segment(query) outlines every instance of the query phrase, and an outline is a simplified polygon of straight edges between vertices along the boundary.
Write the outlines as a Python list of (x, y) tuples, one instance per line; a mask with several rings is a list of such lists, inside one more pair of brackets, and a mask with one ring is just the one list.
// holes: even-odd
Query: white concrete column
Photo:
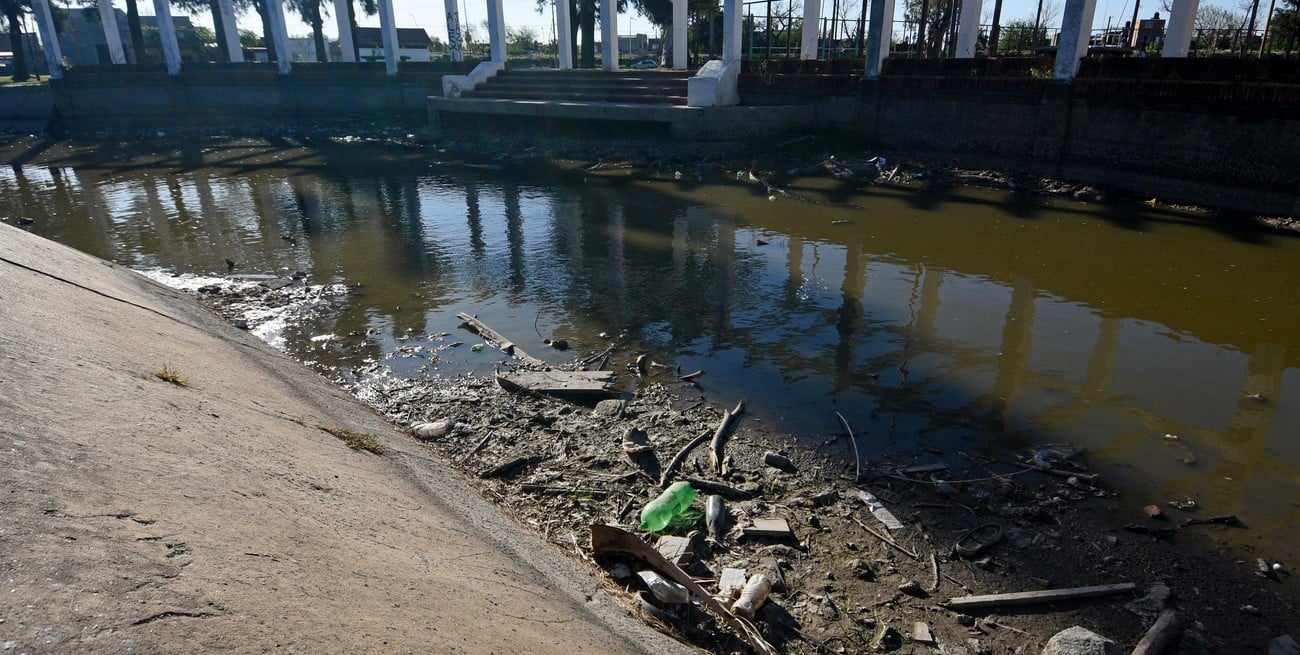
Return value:
[(555, 6), (557, 26), (557, 47), (559, 63), (559, 68), (563, 70), (573, 69), (573, 51), (571, 9), (571, 0), (555, 0)]
[(61, 66), (62, 56), (57, 34), (48, 0), (33, 0), (33, 6), (39, 34), (46, 60), (50, 79), (59, 79), (63, 76)]
[(351, 30), (348, 11), (351, 0), (333, 0), (333, 4), (339, 36), (339, 44), (341, 52), (339, 62), (356, 62), (356, 52)]
[(961, 7), (958, 37), (956, 47), (956, 58), (975, 58), (980, 25), (980, 15), (982, 8), (982, 0), (961, 0)]
[(392, 76), (397, 74), (399, 60), (399, 42), (396, 30), (394, 12), (392, 4), (393, 0), (378, 0), (378, 10), (381, 26), (381, 37), (387, 74)]
[(507, 60), (507, 35), (504, 18), (502, 0), (486, 0), (491, 59), (492, 61), (503, 62)]
[(1162, 50), (1162, 56), (1179, 58), (1187, 56), (1194, 31), (1194, 21), (1198, 8), (1199, 0), (1174, 0), (1167, 25), (1165, 40)]
[(742, 36), (741, 32), (742, 24), (742, 7), (741, 0), (723, 0), (723, 25), (724, 29), (723, 44), (723, 53), (722, 60), (724, 64), (742, 61)]
[(1087, 53), (1095, 10), (1096, 0), (1067, 0), (1058, 39), (1054, 73), (1054, 80), (1072, 80), (1077, 72), (1080, 61)]
[(171, 14), (169, 0), (153, 0), (164, 59), (168, 74), (172, 76), (179, 75), (181, 67), (180, 52), (174, 25)]
[(820, 0), (804, 0), (800, 58), (804, 60), (818, 59), (818, 49), (820, 33), (820, 11), (821, 5)]
[(618, 59), (619, 53), (617, 27), (617, 10), (615, 0), (601, 0), (600, 10), (602, 49), (602, 69), (609, 71), (618, 71)]
[[(291, 73), (292, 64), (288, 52), (287, 31), (283, 8), (282, 0), (265, 0), (272, 30), (272, 42), (277, 62), (278, 73), (283, 76)], [(161, 2), (165, 3), (169, 0), (155, 0), (155, 3)]]
[(689, 50), (687, 46), (688, 34), (688, 0), (673, 0), (673, 11), (671, 40), (673, 53), (672, 68), (678, 70), (686, 70), (688, 66), (688, 58)]
[(99, 0), (98, 5), (99, 13), (111, 62), (115, 64), (123, 64), (127, 62), (116, 20), (116, 15), (112, 3), (108, 0)]
[(244, 59), (238, 31), (237, 20), (231, 0), (217, 0), (221, 17), (224, 34), (216, 35), (226, 43), (230, 61), (234, 63), (243, 63)]
[(444, 0), (448, 36), (449, 58), (451, 62), (460, 62), (464, 61), (463, 48), (464, 44), (457, 5), (457, 0)]
[(891, 46), (893, 27), (893, 21), (895, 0), (870, 0), (869, 11), (869, 24), (867, 36), (865, 71), (865, 78), (879, 78), (883, 61), (888, 57)]

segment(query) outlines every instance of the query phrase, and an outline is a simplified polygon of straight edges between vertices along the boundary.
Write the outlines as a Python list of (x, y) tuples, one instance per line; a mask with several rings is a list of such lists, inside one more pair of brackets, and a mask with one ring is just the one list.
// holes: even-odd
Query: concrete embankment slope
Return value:
[[(694, 652), (630, 619), (586, 572), (504, 518), (419, 446), (327, 381), (214, 316), (189, 298), (124, 269), (0, 224), (0, 582), (0, 638), (6, 653), (84, 652), (609, 653)], [(382, 456), (353, 450), (317, 425), (375, 434), (386, 448)], [(185, 378), (189, 386), (173, 385), (154, 376), (165, 365)]]

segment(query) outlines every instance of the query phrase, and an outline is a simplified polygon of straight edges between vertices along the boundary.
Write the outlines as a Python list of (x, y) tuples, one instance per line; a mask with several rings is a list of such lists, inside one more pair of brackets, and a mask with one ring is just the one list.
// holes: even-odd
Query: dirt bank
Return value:
[(1, 551), (0, 640), (4, 653), (381, 652), (500, 653), (527, 645), (528, 652), (691, 652), (634, 620), (582, 570), (506, 519), (426, 450), (329, 382), (209, 313), (191, 299), (125, 270), (0, 224), (0, 477)]

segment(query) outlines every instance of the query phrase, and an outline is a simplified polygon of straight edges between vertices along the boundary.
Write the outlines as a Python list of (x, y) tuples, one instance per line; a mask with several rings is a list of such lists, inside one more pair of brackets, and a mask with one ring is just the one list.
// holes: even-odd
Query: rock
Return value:
[(1040, 655), (1122, 655), (1123, 651), (1116, 643), (1109, 639), (1080, 626), (1073, 626), (1054, 635), (1043, 649)]
[(1300, 655), (1300, 645), (1290, 634), (1285, 634), (1272, 640), (1269, 645), (1268, 650), (1268, 655)]
[(626, 400), (616, 399), (606, 399), (597, 403), (593, 411), (593, 415), (602, 417), (615, 418), (620, 417), (623, 413), (627, 404)]
[(912, 580), (908, 580), (898, 586), (898, 590), (902, 592), (910, 595), (923, 597), (926, 595), (924, 591), (918, 583)]
[(447, 436), (455, 429), (456, 425), (454, 421), (448, 420), (441, 420), (432, 422), (415, 424), (411, 429), (412, 434), (418, 438), (426, 440), (437, 439)]
[(1154, 583), (1148, 590), (1147, 594), (1143, 597), (1128, 603), (1124, 606), (1127, 610), (1139, 616), (1153, 618), (1159, 615), (1165, 608), (1171, 592), (1168, 586), (1162, 583)]

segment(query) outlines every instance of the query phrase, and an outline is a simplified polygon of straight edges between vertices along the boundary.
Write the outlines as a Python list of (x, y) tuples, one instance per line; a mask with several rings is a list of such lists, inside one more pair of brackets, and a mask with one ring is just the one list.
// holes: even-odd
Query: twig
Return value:
[(852, 445), (855, 457), (855, 482), (860, 481), (861, 461), (856, 438), (848, 422), (840, 412), (836, 411), (836, 415), (850, 440)]
[(540, 332), (538, 325), (541, 310), (539, 309), (536, 314), (533, 327), (539, 339), (546, 339)]
[(722, 453), (723, 449), (723, 444), (731, 422), (743, 411), (744, 400), (738, 402), (734, 410), (724, 413), (719, 425), (713, 435), (710, 446), (710, 463), (713, 470), (720, 475), (726, 475)]
[(466, 461), (484, 447), (493, 435), (493, 432), (489, 432), (477, 442), (475, 446), (462, 457), (462, 461)]
[(936, 554), (932, 551), (930, 554), (930, 560), (932, 575), (932, 582), (928, 591), (935, 592), (939, 589), (940, 579), (939, 567)]
[(1043, 467), (1034, 464), (998, 458), (995, 461), (1005, 464), (1016, 466), (1026, 469), (1066, 478), (1074, 477), (1087, 482), (1091, 485), (1095, 485), (1098, 475)]
[(697, 371), (683, 375), (679, 375), (677, 379), (688, 382), (693, 382), (697, 378), (705, 374), (705, 370), (697, 370)]
[(660, 487), (666, 487), (669, 479), (691, 450), (697, 446), (710, 436), (709, 432), (705, 431), (685, 445), (674, 457), (663, 471), (659, 483)]
[(920, 556), (916, 553), (907, 549), (891, 539), (879, 533), (871, 528), (855, 517), (851, 517), (853, 521), (870, 534), (874, 536), (888, 545), (907, 555), (915, 560), (919, 560)]
[(563, 486), (558, 486), (539, 484), (527, 483), (520, 486), (521, 491), (532, 493), (538, 493), (560, 495), (566, 494), (583, 495), (590, 496), (596, 498), (602, 498), (608, 495), (608, 491), (602, 490)]

